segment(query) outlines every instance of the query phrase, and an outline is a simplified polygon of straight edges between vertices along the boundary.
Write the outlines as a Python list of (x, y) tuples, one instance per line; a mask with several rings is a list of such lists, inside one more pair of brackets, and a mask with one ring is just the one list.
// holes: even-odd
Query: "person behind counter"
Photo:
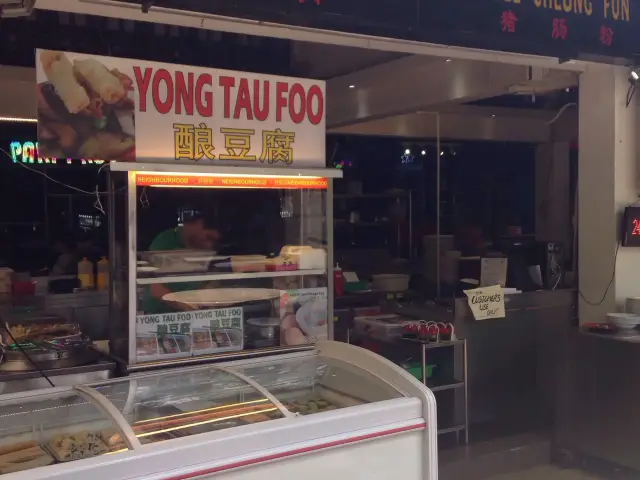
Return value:
[[(183, 225), (162, 232), (156, 236), (149, 247), (149, 251), (160, 251), (190, 249), (213, 251), (220, 239), (220, 231), (212, 216), (201, 214), (196, 214), (185, 220)], [(205, 282), (186, 282), (185, 283), (153, 284), (146, 289), (143, 304), (145, 313), (164, 313), (178, 310), (185, 307), (180, 305), (170, 304), (161, 299), (168, 293), (205, 288)]]

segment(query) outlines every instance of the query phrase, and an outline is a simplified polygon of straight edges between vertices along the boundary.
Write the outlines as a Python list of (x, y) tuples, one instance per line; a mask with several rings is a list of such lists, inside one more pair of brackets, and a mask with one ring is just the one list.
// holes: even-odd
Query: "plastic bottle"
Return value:
[(109, 288), (109, 263), (107, 259), (103, 256), (99, 262), (98, 260), (97, 267), (97, 286), (98, 290), (105, 290)]
[(334, 288), (336, 296), (342, 296), (344, 293), (344, 278), (342, 270), (337, 263), (334, 269)]
[(88, 258), (83, 258), (78, 264), (78, 279), (80, 280), (80, 284), (81, 288), (89, 289), (94, 287), (94, 283), (93, 266), (92, 262), (87, 259)]

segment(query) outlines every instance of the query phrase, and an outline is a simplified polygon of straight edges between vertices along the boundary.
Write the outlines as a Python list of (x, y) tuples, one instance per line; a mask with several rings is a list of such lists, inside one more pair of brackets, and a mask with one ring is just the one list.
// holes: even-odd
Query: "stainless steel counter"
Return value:
[(557, 373), (559, 386), (555, 427), (555, 439), (560, 451), (567, 453), (570, 458), (589, 464), (603, 464), (617, 470), (621, 467), (634, 471), (630, 478), (640, 478), (640, 456), (638, 450), (640, 443), (640, 383), (639, 376), (640, 354), (640, 335), (597, 334), (581, 332), (576, 328), (571, 331), (565, 344), (562, 368)]

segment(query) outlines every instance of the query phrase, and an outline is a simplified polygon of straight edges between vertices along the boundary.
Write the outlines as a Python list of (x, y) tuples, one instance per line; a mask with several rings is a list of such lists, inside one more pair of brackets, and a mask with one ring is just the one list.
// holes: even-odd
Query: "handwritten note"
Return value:
[(463, 291), (467, 296), (469, 306), (474, 316), (475, 320), (484, 320), (505, 317), (504, 294), (503, 289), (499, 284), (494, 286), (484, 287)]

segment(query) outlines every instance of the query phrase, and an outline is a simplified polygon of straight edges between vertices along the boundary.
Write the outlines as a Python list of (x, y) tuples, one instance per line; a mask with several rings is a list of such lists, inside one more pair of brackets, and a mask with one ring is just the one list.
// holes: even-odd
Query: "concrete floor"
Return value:
[(552, 466), (539, 466), (516, 472), (512, 472), (495, 476), (491, 476), (486, 480), (605, 480), (600, 477), (598, 477), (575, 470), (562, 469)]

